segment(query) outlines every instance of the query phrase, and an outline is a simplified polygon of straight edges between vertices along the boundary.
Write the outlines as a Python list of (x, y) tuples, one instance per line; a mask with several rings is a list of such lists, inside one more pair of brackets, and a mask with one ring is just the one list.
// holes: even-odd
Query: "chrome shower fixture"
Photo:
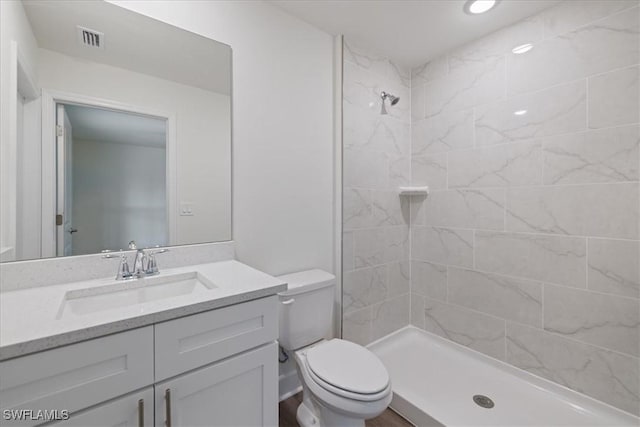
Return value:
[(389, 99), (391, 107), (395, 105), (399, 102), (400, 98), (384, 91), (382, 91), (380, 95), (382, 100), (381, 114), (384, 115), (388, 114), (386, 108), (385, 104), (385, 100)]

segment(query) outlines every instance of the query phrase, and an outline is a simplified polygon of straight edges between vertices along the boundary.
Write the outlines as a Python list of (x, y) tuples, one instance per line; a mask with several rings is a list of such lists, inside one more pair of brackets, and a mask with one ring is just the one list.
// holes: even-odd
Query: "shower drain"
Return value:
[(494, 407), (494, 402), (489, 397), (482, 395), (474, 395), (473, 397), (473, 401), (478, 405), (481, 407), (489, 409)]

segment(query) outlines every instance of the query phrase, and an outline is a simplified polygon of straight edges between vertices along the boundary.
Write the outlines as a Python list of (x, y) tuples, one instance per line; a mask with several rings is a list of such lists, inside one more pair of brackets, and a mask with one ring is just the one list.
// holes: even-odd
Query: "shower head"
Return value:
[(380, 96), (381, 96), (382, 102), (381, 114), (385, 115), (387, 113), (385, 104), (385, 100), (389, 99), (391, 107), (395, 105), (399, 102), (400, 98), (387, 92), (383, 91)]

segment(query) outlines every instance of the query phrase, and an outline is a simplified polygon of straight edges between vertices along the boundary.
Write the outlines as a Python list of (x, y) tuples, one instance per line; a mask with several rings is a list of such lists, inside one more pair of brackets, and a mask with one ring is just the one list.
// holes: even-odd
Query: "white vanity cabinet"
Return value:
[[(274, 426), (278, 424), (277, 308), (277, 296), (271, 296), (163, 322), (148, 326), (0, 362), (0, 416), (7, 410), (69, 410), (70, 419), (54, 423), (56, 427), (79, 426), (213, 426)], [(0, 426), (42, 424), (37, 420), (15, 421), (1, 418)]]

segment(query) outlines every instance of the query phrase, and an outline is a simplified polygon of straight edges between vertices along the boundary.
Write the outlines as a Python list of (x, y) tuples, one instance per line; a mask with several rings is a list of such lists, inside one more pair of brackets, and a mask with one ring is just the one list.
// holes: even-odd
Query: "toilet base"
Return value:
[[(296, 418), (301, 427), (365, 427), (365, 420), (361, 418), (354, 418), (334, 412), (316, 403), (311, 402), (306, 398), (304, 398), (302, 403), (298, 406)], [(310, 406), (314, 407), (315, 411), (309, 407)]]

